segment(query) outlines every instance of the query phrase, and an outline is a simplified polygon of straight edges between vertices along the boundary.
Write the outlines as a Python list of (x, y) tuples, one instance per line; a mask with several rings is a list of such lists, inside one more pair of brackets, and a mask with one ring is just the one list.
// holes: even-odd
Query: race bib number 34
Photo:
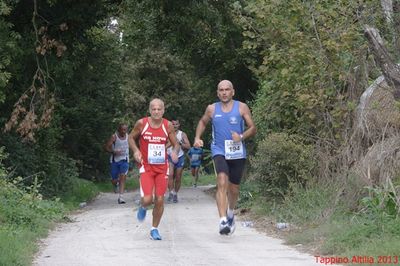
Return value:
[(164, 164), (165, 162), (165, 145), (163, 144), (148, 144), (148, 160), (149, 164)]
[(244, 154), (243, 143), (241, 142), (235, 142), (232, 140), (225, 140), (225, 159), (227, 160), (240, 159), (244, 158)]

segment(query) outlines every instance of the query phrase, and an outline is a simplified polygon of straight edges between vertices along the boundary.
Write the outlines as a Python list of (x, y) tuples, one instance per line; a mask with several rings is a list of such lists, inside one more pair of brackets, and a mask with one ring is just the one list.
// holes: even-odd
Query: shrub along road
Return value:
[(235, 233), (231, 236), (219, 236), (218, 231), (218, 217), (214, 199), (205, 193), (203, 188), (183, 188), (180, 192), (180, 201), (176, 204), (166, 204), (163, 218), (159, 228), (163, 241), (154, 241), (149, 239), (149, 233), (151, 225), (151, 209), (143, 223), (138, 223), (136, 216), (137, 202), (139, 195), (137, 191), (126, 194), (127, 204), (117, 205), (117, 194), (103, 193), (83, 210), (71, 217), (73, 222), (59, 225), (41, 244), (41, 248), (32, 265), (85, 265), (190, 265), (247, 265), (316, 265), (315, 258), (310, 255), (303, 254), (294, 249), (283, 244), (281, 240), (266, 236), (249, 227), (243, 227), (239, 219), (235, 222), (237, 226)]

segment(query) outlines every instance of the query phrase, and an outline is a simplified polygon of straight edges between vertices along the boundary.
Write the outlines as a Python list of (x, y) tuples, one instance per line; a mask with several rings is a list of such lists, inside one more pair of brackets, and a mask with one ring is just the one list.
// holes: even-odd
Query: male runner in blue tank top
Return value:
[[(217, 87), (217, 95), (220, 101), (209, 105), (199, 122), (196, 129), (196, 136), (194, 142), (194, 147), (203, 147), (203, 142), (201, 136), (205, 130), (206, 126), (211, 119), (212, 123), (212, 136), (211, 151), (217, 175), (217, 191), (216, 196), (217, 206), (220, 218), (219, 231), (220, 235), (228, 235), (233, 233), (235, 229), (234, 212), (238, 199), (240, 182), (244, 171), (246, 156), (246, 149), (243, 141), (256, 134), (256, 128), (251, 116), (251, 112), (247, 104), (233, 100), (235, 91), (231, 82), (227, 80), (222, 80)], [(247, 129), (245, 128), (246, 123)]]

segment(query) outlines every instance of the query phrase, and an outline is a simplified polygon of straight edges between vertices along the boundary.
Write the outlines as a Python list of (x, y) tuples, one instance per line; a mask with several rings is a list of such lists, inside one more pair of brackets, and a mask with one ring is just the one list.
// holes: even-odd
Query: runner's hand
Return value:
[(236, 133), (238, 132), (232, 131), (231, 130), (232, 140), (235, 142), (240, 142), (242, 140), (240, 134)]
[(179, 159), (177, 153), (174, 151), (172, 151), (170, 157), (171, 155), (171, 158), (173, 162), (173, 163), (177, 163)]
[(195, 139), (193, 146), (197, 148), (203, 147), (203, 140), (199, 139)]
[(140, 151), (136, 151), (134, 154), (134, 158), (138, 163), (142, 164), (143, 158), (142, 160), (142, 155)]

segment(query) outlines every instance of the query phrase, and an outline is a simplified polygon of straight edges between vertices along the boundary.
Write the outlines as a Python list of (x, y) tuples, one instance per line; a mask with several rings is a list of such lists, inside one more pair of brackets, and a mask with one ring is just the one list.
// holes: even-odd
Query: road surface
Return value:
[(283, 244), (282, 240), (269, 237), (264, 234), (258, 232), (253, 228), (243, 226), (240, 220), (236, 221), (237, 228), (233, 236), (220, 236), (218, 232), (218, 224), (219, 220), (215, 200), (204, 192), (205, 188), (182, 188), (179, 194), (179, 204), (166, 204), (159, 230), (163, 240), (159, 241), (150, 240), (149, 235), (151, 224), (151, 209), (147, 214), (146, 220), (140, 224), (136, 219), (136, 212), (139, 195), (137, 191), (125, 194), (127, 204), (117, 205), (117, 194), (109, 193), (101, 193), (95, 201), (84, 208), (81, 212), (70, 217), (74, 222), (61, 224), (54, 229), (47, 238), (41, 241), (41, 247), (32, 265), (43, 266), (101, 266), (116, 265), (120, 266), (155, 265), (258, 265), (277, 265), (282, 266), (289, 265), (304, 266), (317, 265), (313, 256), (305, 254)]

